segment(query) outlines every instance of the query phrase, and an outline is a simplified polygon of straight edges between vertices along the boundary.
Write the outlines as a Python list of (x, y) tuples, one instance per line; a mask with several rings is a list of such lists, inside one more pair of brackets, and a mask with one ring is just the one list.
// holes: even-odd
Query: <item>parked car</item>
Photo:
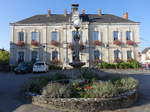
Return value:
[(28, 73), (32, 71), (32, 66), (29, 64), (24, 62), (19, 64), (18, 65), (14, 70), (14, 71), (16, 74), (23, 73)]
[(33, 66), (33, 72), (48, 72), (48, 66), (45, 62), (41, 61), (37, 61)]

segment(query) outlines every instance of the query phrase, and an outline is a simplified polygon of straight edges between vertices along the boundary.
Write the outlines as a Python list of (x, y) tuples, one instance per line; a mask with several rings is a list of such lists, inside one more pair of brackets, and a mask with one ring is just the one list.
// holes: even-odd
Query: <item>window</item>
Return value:
[(114, 31), (113, 34), (113, 36), (114, 40), (118, 40), (119, 38), (119, 32), (118, 31)]
[(132, 51), (127, 51), (127, 59), (131, 59), (132, 57)]
[(37, 40), (38, 36), (38, 32), (32, 32), (32, 41), (37, 41), (38, 39)]
[(99, 59), (100, 57), (100, 52), (97, 50), (95, 50), (94, 53), (94, 59)]
[(131, 40), (131, 31), (127, 31), (126, 34), (126, 40)]
[(58, 32), (51, 32), (51, 40), (59, 41), (58, 40)]
[(120, 50), (119, 52), (119, 50), (115, 50), (114, 53), (114, 59), (118, 59), (119, 57)]
[(94, 42), (95, 40), (99, 40), (99, 32), (98, 31), (94, 31), (93, 34), (93, 38)]
[(35, 62), (37, 58), (37, 53), (38, 55), (37, 51), (32, 51), (32, 61)]
[(20, 51), (19, 53), (18, 51), (18, 61), (19, 63), (24, 61), (24, 52)]
[(24, 41), (24, 32), (19, 32), (19, 41)]
[(58, 58), (58, 52), (56, 51), (52, 51), (52, 60), (57, 60)]

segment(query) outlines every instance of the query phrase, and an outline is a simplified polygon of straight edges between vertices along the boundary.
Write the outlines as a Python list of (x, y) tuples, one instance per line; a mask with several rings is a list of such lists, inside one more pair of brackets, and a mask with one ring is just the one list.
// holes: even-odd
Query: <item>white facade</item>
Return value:
[[(72, 62), (72, 50), (68, 47), (70, 42), (71, 44), (73, 40), (72, 32), (76, 30), (75, 29), (72, 24), (71, 22), (60, 22), (62, 23), (36, 24), (11, 24), (11, 41), (10, 50), (11, 54), (10, 61), (11, 59), (11, 64), (16, 65), (20, 56), (21, 53), (18, 55), (19, 52), (24, 52), (23, 60), (27, 62), (33, 61), (32, 60), (32, 52), (36, 50), (39, 59), (42, 60), (46, 61), (47, 63), (51, 63), (53, 57), (52, 54), (53, 50), (58, 52), (58, 56), (57, 60), (61, 62), (63, 66), (68, 66), (69, 68), (69, 62)], [(99, 51), (99, 59), (105, 61), (109, 63), (114, 63), (115, 58), (114, 53), (115, 49), (119, 51), (119, 55), (118, 55), (121, 60), (127, 61), (127, 60), (129, 56), (127, 56), (127, 51), (131, 51), (131, 55), (130, 57), (139, 61), (139, 55), (138, 57), (139, 49), (140, 38), (139, 29), (139, 23), (126, 23), (122, 22), (116, 23), (100, 23), (96, 22), (92, 23), (88, 22), (82, 22), (82, 27), (81, 25), (80, 31), (82, 31), (82, 35), (80, 40), (83, 44), (85, 49), (81, 50), (80, 57), (81, 61), (86, 63), (85, 67), (86, 66), (91, 66), (93, 65), (94, 55), (94, 51), (97, 50)], [(60, 44), (57, 46), (55, 46), (51, 44), (52, 38), (51, 32), (57, 32), (58, 40), (56, 41)], [(98, 41), (102, 43), (102, 45), (93, 45), (93, 32), (94, 32), (97, 31), (98, 33)], [(24, 44), (23, 46), (17, 45), (19, 36), (18, 33), (20, 32), (24, 32)], [(131, 40), (137, 44), (132, 45), (128, 45), (127, 43), (126, 34), (127, 30), (131, 32)], [(37, 32), (38, 36), (37, 43), (38, 41), (38, 45), (33, 45), (31, 44), (32, 38), (32, 32)], [(115, 45), (114, 42), (114, 37), (113, 32), (115, 31), (119, 32), (118, 33), (118, 40), (123, 44), (119, 45)]]

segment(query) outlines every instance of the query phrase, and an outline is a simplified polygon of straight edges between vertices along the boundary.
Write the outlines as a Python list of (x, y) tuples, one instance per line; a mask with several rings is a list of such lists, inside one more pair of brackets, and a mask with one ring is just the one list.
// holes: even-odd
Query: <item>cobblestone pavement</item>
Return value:
[[(43, 74), (36, 74), (20, 75), (16, 75), (13, 73), (0, 73), (0, 108), (0, 112), (58, 112), (60, 111), (50, 110), (33, 105), (29, 103), (27, 104), (21, 100), (19, 93), (19, 89), (23, 83), (25, 81), (32, 77), (35, 77), (43, 75), (49, 75), (53, 73)], [(150, 70), (148, 73), (148, 71), (146, 72), (139, 73), (136, 75), (133, 74), (129, 76), (131, 76), (139, 80), (140, 84), (139, 91), (140, 94), (139, 99), (135, 105), (129, 108), (116, 110), (114, 111), (103, 111), (106, 112), (150, 112)]]

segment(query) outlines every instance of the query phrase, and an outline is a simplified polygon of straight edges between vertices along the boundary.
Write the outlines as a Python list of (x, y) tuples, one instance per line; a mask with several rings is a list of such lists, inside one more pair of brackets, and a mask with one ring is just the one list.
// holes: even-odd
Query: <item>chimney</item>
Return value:
[(51, 11), (52, 10), (48, 9), (48, 16), (51, 16)]
[(64, 16), (67, 16), (67, 9), (64, 9)]
[(102, 10), (100, 8), (98, 11), (98, 15), (101, 16), (102, 16)]
[(128, 12), (127, 12), (123, 14), (123, 18), (126, 19), (128, 19)]
[(85, 9), (82, 9), (82, 15), (85, 15)]
[(72, 12), (78, 11), (79, 4), (72, 4)]

